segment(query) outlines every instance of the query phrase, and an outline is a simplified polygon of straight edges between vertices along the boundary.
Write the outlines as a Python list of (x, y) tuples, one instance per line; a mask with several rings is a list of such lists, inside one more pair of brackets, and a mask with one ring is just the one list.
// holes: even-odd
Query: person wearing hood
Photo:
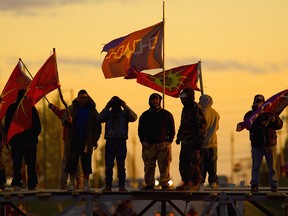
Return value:
[(78, 162), (80, 157), (84, 178), (84, 191), (89, 191), (89, 176), (92, 172), (91, 161), (92, 156), (92, 152), (98, 147), (98, 141), (100, 137), (101, 133), (101, 123), (97, 122), (98, 113), (95, 102), (93, 100), (88, 94), (87, 91), (82, 89), (78, 93), (77, 98), (73, 100), (72, 105), (70, 105), (65, 113), (62, 121), (67, 128), (67, 134), (65, 137), (65, 142), (67, 143), (67, 147), (68, 151), (65, 172), (68, 173), (70, 179), (70, 183), (68, 187), (68, 191), (75, 191), (75, 176), (77, 172)]
[[(27, 166), (27, 171), (28, 177), (27, 182), (28, 190), (37, 190), (38, 179), (36, 169), (37, 150), (38, 138), (41, 132), (41, 124), (38, 112), (34, 105), (32, 108), (32, 123), (31, 128), (17, 134), (11, 138), (8, 144), (11, 146), (11, 150), (13, 165), (13, 177), (11, 185), (15, 191), (21, 190), (22, 184), (22, 178), (21, 174), (22, 164), (23, 158)], [(19, 89), (16, 102), (10, 105), (6, 111), (4, 127), (7, 136), (15, 112), (16, 112), (18, 106), (23, 98), (25, 97), (26, 91), (25, 89)]]
[(198, 190), (202, 179), (202, 162), (201, 151), (204, 144), (204, 140), (206, 135), (206, 121), (204, 116), (202, 107), (197, 103), (195, 101), (195, 91), (191, 88), (184, 88), (180, 93), (180, 97), (183, 107), (181, 116), (180, 125), (177, 135), (176, 144), (181, 144), (180, 154), (179, 159), (179, 169), (181, 177), (183, 184), (175, 188), (178, 190), (193, 191)]
[(206, 135), (202, 149), (203, 162), (202, 171), (202, 182), (204, 185), (206, 177), (206, 176), (208, 172), (208, 182), (211, 188), (218, 188), (219, 186), (219, 182), (217, 174), (217, 160), (218, 156), (217, 145), (217, 135), (216, 133), (219, 128), (219, 123), (220, 117), (217, 111), (213, 108), (212, 109), (213, 101), (213, 100), (211, 96), (204, 94), (202, 94), (199, 99), (199, 103), (202, 107), (204, 111), (204, 114), (206, 122), (207, 131)]
[[(277, 143), (277, 137), (276, 130), (283, 128), (283, 122), (276, 113), (266, 112), (261, 112), (256, 118), (253, 122), (249, 131), (249, 136), (251, 143), (252, 151), (252, 177), (250, 182), (251, 188), (252, 193), (259, 191), (259, 172), (263, 157), (265, 157), (269, 171), (269, 183), (271, 188), (271, 192), (278, 192), (278, 186), (279, 182), (278, 177), (276, 164), (277, 162), (277, 151), (276, 147)], [(265, 100), (264, 96), (260, 94), (256, 94), (253, 99), (252, 109), (245, 114), (244, 119), (248, 118), (260, 107), (264, 104)]]
[(117, 96), (113, 96), (109, 101), (103, 110), (99, 113), (98, 120), (99, 122), (104, 123), (105, 121), (105, 133), (104, 138), (106, 139), (105, 152), (105, 182), (106, 186), (103, 190), (103, 192), (109, 192), (111, 191), (113, 176), (113, 170), (115, 158), (117, 163), (118, 176), (119, 182), (118, 180), (119, 191), (122, 192), (128, 191), (125, 187), (126, 174), (125, 165), (125, 161), (127, 153), (127, 148), (126, 141), (128, 138), (128, 123), (137, 121), (137, 114), (129, 108), (127, 104), (121, 99)]
[(161, 103), (162, 97), (157, 93), (152, 93), (149, 98), (149, 104), (150, 108), (142, 113), (139, 119), (138, 131), (138, 135), (142, 146), (142, 157), (144, 164), (144, 176), (145, 184), (142, 189), (147, 190), (153, 190), (155, 183), (155, 175), (156, 161), (158, 164), (160, 176), (160, 185), (163, 190), (169, 189), (170, 171), (170, 163), (172, 159), (171, 144), (173, 141), (175, 134), (175, 128), (173, 115), (168, 111), (161, 107)]

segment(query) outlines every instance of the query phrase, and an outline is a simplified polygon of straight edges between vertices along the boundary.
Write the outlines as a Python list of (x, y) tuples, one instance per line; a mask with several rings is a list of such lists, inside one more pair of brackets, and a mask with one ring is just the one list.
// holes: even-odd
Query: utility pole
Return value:
[(233, 132), (231, 132), (230, 137), (231, 153), (230, 151), (231, 155), (231, 183), (234, 183), (234, 136)]

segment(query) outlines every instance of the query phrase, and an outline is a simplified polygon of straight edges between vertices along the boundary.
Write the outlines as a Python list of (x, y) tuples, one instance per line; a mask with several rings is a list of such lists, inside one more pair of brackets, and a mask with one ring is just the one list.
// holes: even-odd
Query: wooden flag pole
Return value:
[(203, 95), (204, 94), (203, 83), (202, 71), (201, 66), (201, 61), (197, 62), (199, 63), (198, 66), (199, 73), (200, 83), (201, 95)]
[(164, 38), (165, 34), (165, 0), (163, 0), (163, 42), (162, 46), (163, 46), (162, 52), (163, 60), (163, 67), (162, 65), (163, 73), (163, 110), (165, 107), (165, 95), (166, 85), (165, 70), (165, 36)]
[[(19, 60), (21, 62), (25, 69), (28, 73), (32, 79), (34, 78), (24, 63), (20, 57)], [(50, 103), (46, 96), (44, 96), (45, 100), (49, 103), (48, 104)]]

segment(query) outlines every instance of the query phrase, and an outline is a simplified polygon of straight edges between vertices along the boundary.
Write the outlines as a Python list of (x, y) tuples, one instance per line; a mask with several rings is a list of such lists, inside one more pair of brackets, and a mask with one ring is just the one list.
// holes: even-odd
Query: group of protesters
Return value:
[[(213, 101), (212, 97), (206, 94), (200, 95), (199, 102), (195, 102), (195, 91), (191, 88), (185, 88), (180, 93), (180, 99), (183, 106), (179, 128), (176, 135), (173, 115), (167, 110), (161, 107), (162, 96), (157, 93), (151, 94), (148, 101), (150, 107), (140, 115), (138, 126), (138, 134), (142, 147), (142, 157), (144, 164), (144, 183), (141, 190), (154, 190), (155, 184), (155, 172), (157, 163), (160, 175), (160, 185), (162, 190), (172, 189), (169, 184), (170, 176), (170, 165), (172, 158), (172, 144), (175, 138), (176, 143), (181, 145), (179, 160), (179, 172), (183, 183), (175, 188), (176, 190), (185, 191), (197, 191), (204, 182), (208, 173), (208, 183), (211, 188), (219, 188), (219, 182), (217, 174), (217, 160), (218, 156), (217, 147), (217, 132), (219, 128), (220, 114), (212, 107)], [(62, 122), (63, 130), (64, 153), (62, 159), (62, 169), (60, 188), (70, 191), (81, 190), (90, 191), (89, 177), (92, 172), (91, 160), (93, 151), (98, 147), (98, 141), (102, 132), (102, 123), (105, 123), (105, 186), (102, 192), (108, 192), (112, 191), (114, 161), (116, 160), (119, 192), (127, 191), (125, 186), (126, 176), (125, 162), (127, 153), (127, 145), (129, 122), (135, 122), (139, 116), (118, 96), (113, 96), (99, 114), (96, 108), (96, 103), (83, 88), (67, 109), (61, 109), (49, 102), (48, 106)], [(252, 150), (252, 167), (251, 192), (258, 192), (259, 182), (259, 171), (262, 159), (265, 156), (269, 169), (271, 192), (278, 192), (278, 178), (276, 168), (276, 148), (277, 138), (275, 130), (282, 129), (283, 121), (274, 113), (264, 113), (259, 114), (249, 130)], [(13, 136), (7, 144), (11, 151), (13, 163), (13, 177), (11, 185), (15, 191), (22, 190), (23, 180), (21, 174), (22, 162), (24, 158), (27, 168), (27, 190), (36, 190), (38, 183), (36, 168), (37, 149), (38, 137), (41, 132), (41, 125), (37, 109), (33, 106), (31, 128)], [(21, 89), (18, 93), (17, 101), (8, 108), (5, 117), (4, 126), (1, 122), (1, 141), (5, 144), (5, 138), (9, 130), (15, 112), (26, 91)], [(0, 176), (0, 189), (5, 191), (6, 183), (6, 177), (3, 150), (5, 145), (1, 145)], [(263, 95), (255, 95), (252, 110), (245, 114), (244, 119), (252, 115), (253, 111), (262, 105), (265, 100)]]

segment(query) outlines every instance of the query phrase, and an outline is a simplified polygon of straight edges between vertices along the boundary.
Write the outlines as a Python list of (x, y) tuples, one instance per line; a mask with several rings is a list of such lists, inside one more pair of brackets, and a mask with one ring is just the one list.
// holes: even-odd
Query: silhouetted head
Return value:
[(252, 106), (252, 110), (255, 110), (261, 106), (265, 101), (265, 99), (263, 95), (259, 94), (258, 94), (254, 96), (254, 98)]
[(88, 102), (89, 96), (86, 90), (83, 89), (79, 91), (78, 94), (77, 101), (78, 99), (79, 104), (81, 107), (85, 107), (86, 106)]
[(213, 102), (213, 101), (212, 97), (206, 94), (202, 94), (199, 99), (199, 104), (204, 108), (211, 106), (212, 106)]
[(117, 111), (121, 109), (122, 100), (117, 96), (113, 96), (110, 101), (109, 103), (110, 103), (112, 110)]
[(181, 101), (184, 106), (188, 106), (193, 104), (195, 100), (195, 93), (193, 89), (191, 88), (187, 88), (183, 89), (180, 93), (180, 97)]
[(161, 107), (161, 103), (162, 97), (161, 95), (157, 93), (152, 93), (154, 94), (151, 94), (149, 98), (149, 102), (150, 108), (155, 109), (160, 109)]

